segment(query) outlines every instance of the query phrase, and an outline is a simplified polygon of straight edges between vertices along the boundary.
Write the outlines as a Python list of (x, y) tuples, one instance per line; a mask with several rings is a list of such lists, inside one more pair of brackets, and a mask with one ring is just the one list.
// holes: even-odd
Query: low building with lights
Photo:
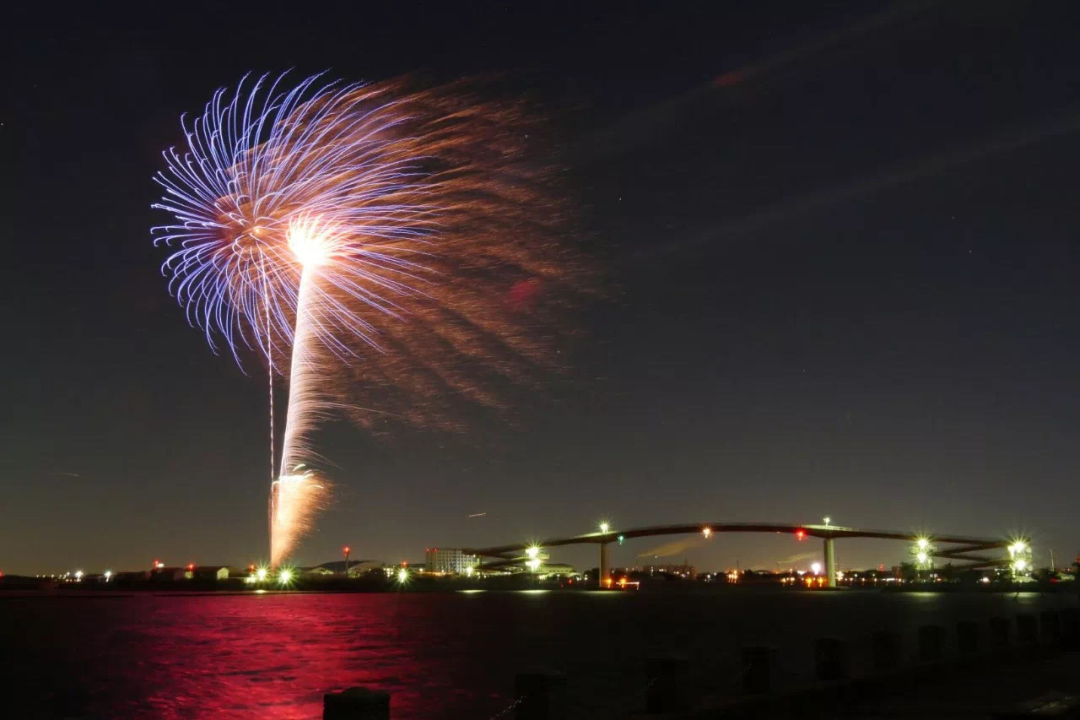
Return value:
[(131, 584), (144, 582), (150, 579), (151, 575), (151, 571), (126, 571), (113, 573), (110, 579), (111, 582), (121, 584)]
[(363, 560), (348, 564), (348, 576), (353, 577), (365, 575), (374, 571), (379, 571), (386, 567), (385, 562), (374, 560)]
[[(324, 563), (314, 567), (298, 569), (304, 574), (310, 576), (320, 576), (343, 575), (346, 571), (346, 563), (343, 559)], [(353, 577), (363, 575), (374, 570), (380, 570), (386, 566), (385, 562), (374, 560), (357, 559), (348, 561), (347, 566), (348, 576)]]
[(188, 571), (187, 567), (168, 567), (160, 566), (153, 569), (150, 575), (150, 579), (156, 581), (171, 581), (182, 580), (186, 578)]
[(577, 576), (578, 574), (572, 566), (560, 563), (545, 563), (540, 566), (536, 572), (541, 578), (554, 577), (568, 577)]
[(332, 576), (336, 574), (335, 571), (329, 568), (321, 566), (317, 566), (315, 567), (304, 567), (298, 568), (298, 572), (305, 576), (318, 577)]
[(770, 585), (781, 585), (790, 584), (784, 582), (785, 578), (791, 577), (791, 573), (780, 573), (769, 570), (755, 570), (751, 569), (743, 570), (736, 569), (732, 570), (729, 569), (725, 575), (727, 582), (741, 584)]
[(427, 572), (450, 574), (465, 574), (479, 565), (479, 557), (465, 552), (459, 548), (426, 548), (425, 553), (425, 568)]
[(651, 565), (627, 569), (628, 572), (638, 572), (652, 576), (661, 575), (676, 576), (687, 579), (696, 579), (697, 575), (697, 568), (688, 564), (684, 561), (682, 565)]
[(230, 569), (226, 566), (210, 565), (212, 566), (197, 566), (191, 569), (186, 573), (186, 577), (191, 579), (210, 580), (227, 580), (230, 576)]

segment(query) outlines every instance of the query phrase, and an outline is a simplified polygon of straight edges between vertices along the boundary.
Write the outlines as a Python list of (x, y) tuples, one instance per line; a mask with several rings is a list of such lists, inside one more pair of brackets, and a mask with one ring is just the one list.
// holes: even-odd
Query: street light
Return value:
[(347, 545), (343, 547), (344, 561), (344, 569), (346, 577), (348, 576), (348, 564), (351, 548)]
[(827, 516), (823, 518), (824, 525), (827, 527), (830, 525), (831, 519), (829, 516)]
[(708, 539), (712, 533), (712, 531), (710, 527), (707, 526), (703, 528), (702, 533), (705, 539)]
[(915, 560), (916, 570), (921, 570), (932, 569), (933, 565), (933, 552), (934, 548), (930, 538), (926, 536), (916, 536), (914, 546), (910, 549)]
[(606, 534), (610, 531), (610, 527), (609, 522), (603, 521), (599, 525), (600, 531), (602, 534)]
[(1018, 539), (1008, 546), (1010, 557), (1012, 570), (1014, 578), (1018, 576), (1025, 575), (1033, 568), (1031, 545), (1023, 539)]

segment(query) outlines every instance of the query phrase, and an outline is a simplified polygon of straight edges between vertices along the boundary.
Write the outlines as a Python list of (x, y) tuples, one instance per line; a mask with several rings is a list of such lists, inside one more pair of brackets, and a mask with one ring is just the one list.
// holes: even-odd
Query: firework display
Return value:
[(218, 90), (198, 118), (183, 121), (187, 148), (164, 152), (167, 168), (156, 177), (165, 194), (154, 207), (171, 213), (171, 223), (152, 228), (155, 243), (171, 249), (161, 268), (191, 324), (201, 328), (212, 348), (230, 353), (241, 366), (258, 357), (269, 368), (272, 405), (274, 373), (286, 376), (290, 395), (279, 464), (271, 456), (271, 560), (276, 566), (291, 553), (327, 499), (328, 485), (312, 435), (321, 419), (343, 414), (374, 431), (394, 422), (448, 428), (458, 425), (454, 405), (461, 402), (500, 406), (499, 385), (517, 381), (552, 363), (552, 322), (565, 292), (579, 280), (558, 240), (564, 221), (547, 164), (529, 155), (530, 124), (519, 106), (480, 101), (463, 85), (412, 91), (407, 83), (349, 84), (310, 77), (289, 88), (286, 76), (245, 78), (234, 91)]

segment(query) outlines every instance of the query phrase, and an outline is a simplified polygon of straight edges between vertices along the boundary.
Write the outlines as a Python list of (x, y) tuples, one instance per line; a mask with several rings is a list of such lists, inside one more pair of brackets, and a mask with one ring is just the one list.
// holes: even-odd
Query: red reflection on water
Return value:
[[(394, 720), (486, 719), (510, 705), (516, 671), (545, 666), (567, 672), (568, 720), (620, 717), (643, 709), (647, 658), (677, 652), (691, 657), (691, 684), (713, 688), (718, 672), (729, 672), (739, 644), (770, 644), (792, 659), (784, 673), (789, 683), (809, 682), (816, 676), (810, 648), (823, 631), (860, 642), (884, 626), (910, 637), (925, 623), (950, 625), (961, 619), (983, 623), (1002, 612), (1000, 595), (983, 593), (771, 592), (772, 591), (487, 593), (289, 594), (195, 596), (138, 594), (113, 596), (16, 598), (0, 592), (0, 717), (187, 718), (319, 718), (324, 693), (359, 685), (389, 691)], [(1031, 613), (1071, 597), (1025, 593), (1009, 599), (1009, 607)]]
[(432, 604), (436, 597), (383, 594), (349, 594), (335, 595), (271, 594), (260, 596), (134, 596), (111, 598), (6, 601), (3, 608), (23, 615), (19, 641), (21, 699), (34, 714), (103, 717), (202, 717), (321, 718), (323, 693), (360, 685), (391, 692), (393, 718), (428, 718), (482, 715), (508, 705), (509, 696), (492, 688), (496, 682), (513, 687), (484, 663), (465, 663), (469, 650), (463, 630), (447, 623)]

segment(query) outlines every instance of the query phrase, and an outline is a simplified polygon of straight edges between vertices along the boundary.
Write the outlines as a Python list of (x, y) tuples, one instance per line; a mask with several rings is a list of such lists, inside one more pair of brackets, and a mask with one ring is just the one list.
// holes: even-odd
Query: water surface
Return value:
[(665, 652), (689, 653), (699, 687), (721, 693), (738, 679), (738, 647), (764, 643), (780, 649), (780, 674), (785, 683), (811, 679), (813, 638), (821, 636), (848, 637), (856, 666), (869, 657), (869, 636), (874, 629), (893, 628), (905, 634), (905, 653), (913, 654), (915, 626), (929, 622), (950, 626), (961, 618), (979, 620), (1061, 604), (1076, 604), (1076, 597), (975, 593), (839, 593), (738, 590), (693, 593), (501, 592), (428, 594), (284, 594), (201, 596), (136, 594), (89, 597), (41, 596), (0, 598), (0, 690), (12, 717), (203, 717), (320, 718), (323, 693), (359, 684), (390, 691), (394, 720), (469, 718), (486, 719), (513, 701), (514, 674), (539, 666), (566, 671), (575, 717), (602, 718), (642, 709), (646, 657)]

